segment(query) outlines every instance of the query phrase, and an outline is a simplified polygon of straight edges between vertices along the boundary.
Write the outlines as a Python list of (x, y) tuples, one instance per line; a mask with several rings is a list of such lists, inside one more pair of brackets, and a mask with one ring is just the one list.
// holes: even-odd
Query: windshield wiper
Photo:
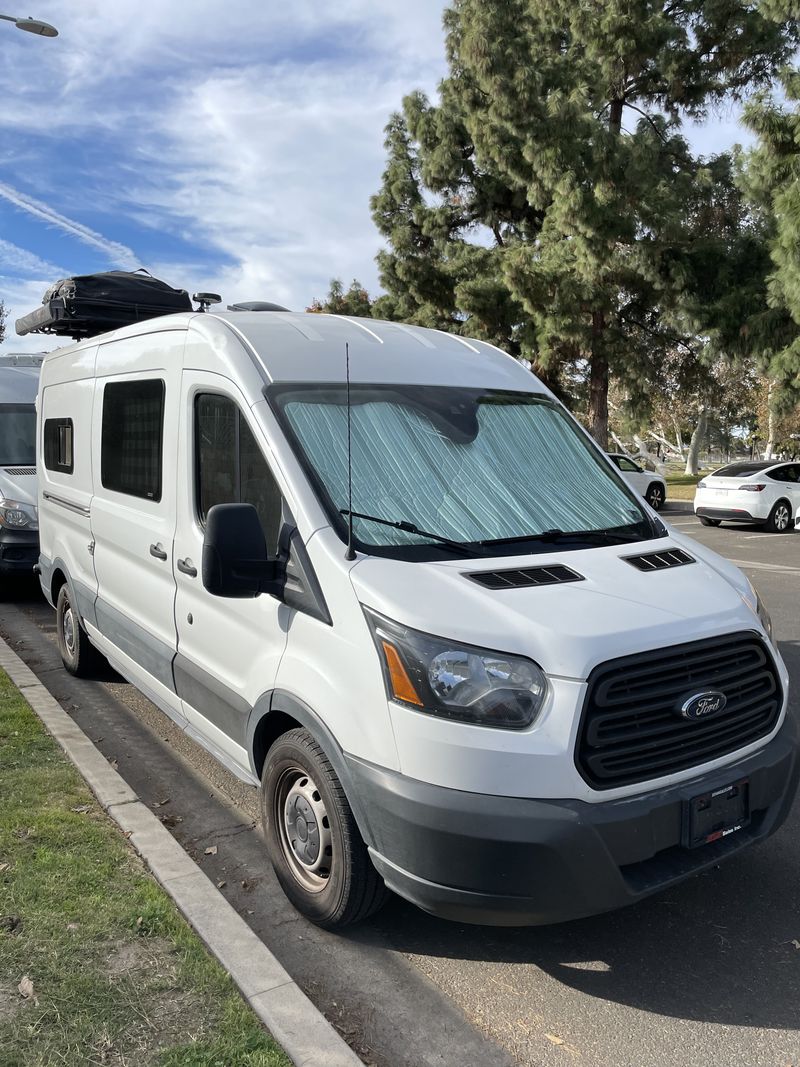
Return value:
[(638, 537), (630, 537), (608, 530), (572, 531), (564, 531), (558, 528), (553, 528), (537, 534), (530, 534), (501, 539), (481, 541), (480, 545), (505, 544), (533, 541), (559, 543), (566, 541), (579, 541), (587, 543), (611, 544), (634, 543), (643, 539)]
[(372, 522), (405, 532), (429, 539), (435, 542), (451, 548), (466, 555), (484, 555), (488, 554), (467, 543), (455, 541), (437, 534), (421, 529), (413, 523), (405, 520), (394, 521), (345, 509), (340, 509), (340, 513), (345, 516), (350, 515), (354, 518)]

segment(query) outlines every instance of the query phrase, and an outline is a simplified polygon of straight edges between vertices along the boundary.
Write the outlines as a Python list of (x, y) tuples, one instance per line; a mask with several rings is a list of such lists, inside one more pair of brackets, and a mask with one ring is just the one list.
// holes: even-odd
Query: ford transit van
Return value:
[(0, 356), (0, 577), (16, 573), (25, 573), (31, 576), (39, 555), (36, 473), (36, 415), (35, 406), (42, 355), (19, 355)]
[(787, 716), (788, 680), (765, 609), (739, 569), (667, 525), (635, 492), (569, 413), (523, 365), (487, 343), (395, 323), (308, 314), (234, 312), (170, 315), (103, 334), (47, 355), (42, 374), (38, 429), (42, 589), (55, 610), (63, 664), (76, 675), (89, 674), (98, 653), (244, 782), (260, 787), (265, 843), (281, 885), (297, 908), (322, 926), (337, 927), (369, 915), (390, 889), (435, 915), (475, 923), (542, 924), (592, 914), (637, 901), (772, 834), (788, 814), (798, 779), (796, 728)]

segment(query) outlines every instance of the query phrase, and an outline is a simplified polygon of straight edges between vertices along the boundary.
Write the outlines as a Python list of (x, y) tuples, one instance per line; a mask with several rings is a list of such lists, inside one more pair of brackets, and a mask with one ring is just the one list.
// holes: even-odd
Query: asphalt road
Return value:
[[(719, 1064), (728, 1067), (800, 1067), (800, 851), (797, 804), (787, 825), (773, 839), (674, 889), (624, 911), (554, 927), (513, 930), (471, 927), (435, 920), (397, 899), (369, 923), (343, 936), (323, 933), (305, 922), (286, 903), (262, 854), (254, 791), (239, 784), (129, 685), (116, 681), (78, 682), (61, 670), (53, 642), (52, 613), (30, 587), (16, 587), (0, 606), (0, 629), (86, 731), (221, 887), (223, 892), (367, 1061), (385, 1067), (484, 1067), (583, 1064), (593, 1067), (651, 1067)], [(755, 527), (702, 528), (685, 505), (674, 504), (663, 515), (679, 529), (735, 561), (752, 580), (771, 613), (777, 638), (794, 683), (792, 713), (800, 713), (800, 534), (767, 535)], [(216, 857), (203, 854), (208, 844), (218, 844)]]

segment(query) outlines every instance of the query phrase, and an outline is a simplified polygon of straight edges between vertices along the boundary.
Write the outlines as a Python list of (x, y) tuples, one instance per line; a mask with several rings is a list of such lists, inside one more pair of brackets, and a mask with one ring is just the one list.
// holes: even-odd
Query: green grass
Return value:
[[(288, 1059), (261, 1026), (219, 964), (209, 954), (133, 852), (4, 673), (0, 672), (0, 1033), (0, 1063), (5, 1067), (126, 1067), (289, 1067)], [(24, 975), (33, 981), (33, 996), (25, 1000), (17, 989)]]
[(693, 501), (697, 483), (708, 471), (701, 471), (698, 475), (694, 475), (682, 473), (667, 475), (665, 479), (667, 483), (667, 500), (680, 500)]

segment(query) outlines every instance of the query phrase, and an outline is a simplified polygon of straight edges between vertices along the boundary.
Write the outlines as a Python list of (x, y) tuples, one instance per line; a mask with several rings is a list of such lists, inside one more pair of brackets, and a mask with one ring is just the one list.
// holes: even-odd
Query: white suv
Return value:
[(800, 463), (750, 462), (736, 462), (721, 468), (698, 482), (693, 509), (704, 526), (718, 526), (723, 522), (745, 522), (762, 524), (770, 532), (781, 533), (791, 529), (793, 516), (800, 516)]
[(645, 469), (623, 454), (615, 453), (609, 453), (609, 458), (620, 471), (625, 479), (647, 502), (656, 511), (660, 510), (666, 499), (666, 482), (661, 476)]

